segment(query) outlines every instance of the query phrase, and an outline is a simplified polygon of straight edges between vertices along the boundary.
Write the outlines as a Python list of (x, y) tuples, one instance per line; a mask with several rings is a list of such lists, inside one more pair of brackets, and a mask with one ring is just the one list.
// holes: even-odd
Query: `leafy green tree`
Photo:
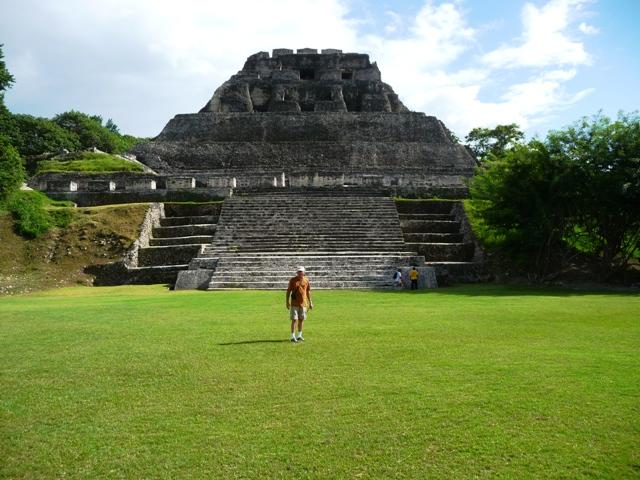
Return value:
[(471, 130), (465, 139), (469, 147), (481, 164), (485, 163), (489, 155), (498, 156), (502, 155), (508, 148), (511, 148), (518, 144), (522, 143), (524, 136), (523, 132), (520, 130), (517, 124), (511, 124), (507, 125), (498, 125), (492, 129), (479, 127)]
[(579, 208), (579, 214), (576, 220), (576, 231), (587, 235), (594, 254), (600, 256), (605, 273), (626, 265), (629, 260), (640, 248), (640, 117), (637, 113), (625, 114), (621, 112), (615, 121), (601, 114), (589, 118), (585, 117), (570, 127), (550, 133), (547, 140), (549, 148), (553, 155), (570, 161), (580, 176), (580, 183), (573, 200)]
[(109, 118), (105, 124), (105, 128), (111, 132), (117, 135), (120, 135), (119, 129), (117, 125), (115, 124), (111, 118)]
[(3, 49), (2, 51), (3, 44), (0, 44), (0, 104), (4, 105), (4, 92), (12, 86), (15, 80), (8, 70), (5, 63), (3, 59), (4, 58)]
[(10, 134), (12, 137), (12, 143), (23, 156), (34, 156), (47, 152), (56, 153), (62, 149), (66, 149), (70, 151), (77, 150), (80, 146), (80, 142), (79, 138), (75, 133), (63, 128), (51, 120), (45, 118), (35, 117), (28, 115), (19, 114), (12, 116), (13, 127)]
[(10, 195), (19, 189), (25, 177), (24, 167), (20, 156), (15, 148), (11, 145), (6, 137), (0, 135), (0, 201), (4, 201)]
[(110, 131), (102, 125), (102, 118), (99, 116), (91, 116), (81, 112), (72, 110), (55, 116), (53, 121), (61, 127), (77, 135), (80, 143), (80, 147), (84, 149), (95, 147), (104, 152), (111, 153), (118, 151), (118, 135)]
[(573, 195), (576, 179), (570, 163), (563, 157), (553, 156), (543, 142), (533, 140), (527, 144), (517, 145), (496, 156), (475, 176), (470, 185), (471, 197), (471, 211), (479, 237), (488, 246), (508, 254), (518, 268), (524, 269), (540, 280), (553, 272), (557, 265), (558, 257), (569, 253), (564, 240), (572, 228), (569, 219), (576, 215)]

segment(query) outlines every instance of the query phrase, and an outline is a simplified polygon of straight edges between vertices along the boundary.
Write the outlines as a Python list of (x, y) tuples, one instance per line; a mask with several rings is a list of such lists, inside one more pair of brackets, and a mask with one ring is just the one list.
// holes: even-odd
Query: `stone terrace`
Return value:
[(208, 284), (208, 289), (233, 288), (283, 289), (298, 265), (305, 265), (314, 288), (384, 288), (392, 285), (391, 277), (396, 267), (414, 264), (424, 265), (424, 260), (405, 244), (395, 204), (390, 198), (361, 195), (341, 196), (308, 192), (304, 194), (280, 193), (233, 197), (225, 201), (213, 241), (191, 264), (191, 269), (203, 269), (213, 272)]

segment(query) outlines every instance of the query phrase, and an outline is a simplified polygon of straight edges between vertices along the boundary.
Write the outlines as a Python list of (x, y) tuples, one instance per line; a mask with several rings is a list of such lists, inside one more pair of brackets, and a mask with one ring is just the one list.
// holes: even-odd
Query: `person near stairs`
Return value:
[[(296, 343), (304, 340), (303, 333), (303, 323), (306, 318), (307, 313), (307, 309), (313, 309), (313, 304), (311, 298), (311, 288), (309, 280), (305, 275), (305, 268), (301, 266), (297, 268), (296, 275), (290, 279), (286, 293), (286, 308), (290, 311), (291, 327), (291, 342)], [(296, 327), (297, 326), (298, 333), (296, 337)]]
[(399, 288), (403, 287), (402, 286), (402, 272), (400, 268), (399, 267), (393, 275), (393, 277), (394, 287)]
[(417, 290), (418, 288), (418, 283), (419, 273), (414, 265), (409, 273), (409, 277), (411, 281), (411, 290)]

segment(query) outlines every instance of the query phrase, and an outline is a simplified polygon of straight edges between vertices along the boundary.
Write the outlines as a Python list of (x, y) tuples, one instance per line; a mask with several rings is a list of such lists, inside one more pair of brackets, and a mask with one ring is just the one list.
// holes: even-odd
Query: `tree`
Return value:
[(519, 128), (517, 124), (511, 124), (507, 125), (498, 125), (492, 129), (479, 127), (472, 129), (465, 138), (468, 145), (478, 160), (481, 165), (488, 160), (489, 155), (498, 156), (502, 155), (507, 149), (521, 143), (524, 138), (524, 134)]
[(474, 177), (470, 185), (471, 197), (471, 211), (478, 234), (486, 244), (506, 253), (511, 260), (538, 278), (544, 278), (557, 267), (558, 254), (568, 254), (564, 240), (571, 228), (570, 218), (575, 215), (572, 197), (576, 179), (569, 163), (562, 157), (553, 157), (544, 142), (535, 140), (523, 145), (517, 145), (496, 156)]
[(55, 116), (53, 121), (61, 127), (77, 135), (80, 143), (80, 147), (86, 149), (94, 147), (108, 153), (115, 153), (118, 149), (118, 135), (110, 131), (101, 125), (102, 117), (98, 116), (92, 116), (76, 111), (72, 110)]
[(56, 153), (62, 149), (66, 149), (71, 151), (76, 150), (80, 147), (80, 141), (78, 136), (73, 132), (61, 127), (56, 123), (49, 119), (36, 117), (29, 115), (12, 115), (13, 127), (9, 135), (12, 137), (12, 143), (18, 150), (22, 156), (32, 156), (41, 154), (47, 152)]
[(3, 44), (0, 44), (0, 103), (4, 104), (3, 103), (4, 96), (4, 92), (10, 88), (13, 84), (15, 80), (8, 70), (5, 63), (3, 59), (4, 58), (3, 49), (2, 51)]
[(105, 124), (105, 128), (111, 132), (117, 135), (120, 135), (119, 129), (117, 125), (115, 124), (111, 118), (109, 118)]
[(4, 136), (0, 135), (0, 200), (4, 201), (10, 194), (19, 189), (25, 177), (24, 167), (20, 156), (15, 148), (10, 144), (8, 139)]
[(600, 256), (605, 274), (618, 267), (623, 267), (640, 248), (640, 117), (637, 113), (625, 114), (621, 112), (615, 122), (600, 113), (590, 118), (586, 117), (569, 127), (549, 134), (547, 142), (552, 155), (563, 158), (573, 164), (580, 177), (580, 185), (573, 200), (579, 208), (579, 214), (576, 220), (576, 231), (586, 234), (594, 254)]

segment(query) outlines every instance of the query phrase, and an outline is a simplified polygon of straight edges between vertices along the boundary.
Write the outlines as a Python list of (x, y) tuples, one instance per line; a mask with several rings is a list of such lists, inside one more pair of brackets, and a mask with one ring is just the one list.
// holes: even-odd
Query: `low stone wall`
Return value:
[(126, 269), (139, 267), (139, 253), (140, 249), (149, 246), (149, 239), (151, 238), (153, 228), (160, 226), (160, 218), (164, 216), (164, 206), (160, 203), (152, 203), (146, 213), (140, 228), (140, 232), (139, 236), (134, 242), (132, 246), (124, 256), (123, 263)]
[(160, 265), (184, 265), (189, 263), (193, 257), (197, 256), (201, 249), (201, 245), (171, 245), (173, 246), (151, 247), (139, 249), (138, 256), (138, 267)]
[(455, 202), (451, 213), (455, 216), (455, 219), (459, 221), (461, 226), (460, 230), (463, 234), (464, 242), (470, 243), (474, 245), (474, 253), (469, 261), (480, 263), (485, 261), (485, 254), (483, 250), (480, 246), (479, 242), (472, 228), (462, 202)]
[[(418, 281), (418, 289), (433, 289), (438, 288), (435, 269), (432, 267), (415, 267), (419, 274)], [(411, 281), (409, 275), (412, 268), (410, 267), (401, 267), (402, 281), (402, 289), (411, 289)]]
[(91, 206), (113, 204), (155, 202), (206, 202), (216, 200), (220, 200), (229, 195), (229, 189), (200, 189), (187, 192), (181, 192), (162, 190), (158, 190), (143, 192), (113, 192), (109, 193), (103, 192), (99, 193), (91, 192), (46, 192), (48, 196), (56, 200), (68, 200), (73, 202), (80, 206)]

